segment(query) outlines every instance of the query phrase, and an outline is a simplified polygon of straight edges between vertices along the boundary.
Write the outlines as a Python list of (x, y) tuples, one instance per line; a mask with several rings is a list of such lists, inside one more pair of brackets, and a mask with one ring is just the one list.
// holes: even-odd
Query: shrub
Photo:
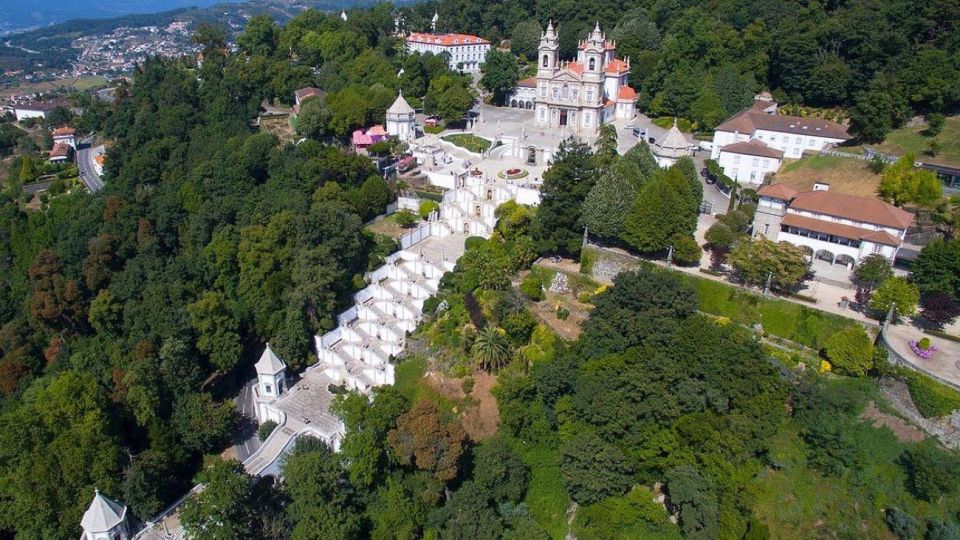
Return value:
[(427, 219), (431, 213), (439, 209), (440, 205), (436, 202), (431, 200), (424, 200), (419, 206), (419, 213), (422, 219)]
[(466, 377), (462, 382), (462, 389), (465, 394), (469, 395), (472, 391), (475, 385), (475, 381), (473, 377)]
[(873, 366), (873, 346), (869, 337), (864, 329), (858, 325), (841, 330), (829, 336), (825, 342), (825, 354), (832, 364), (839, 372), (855, 376), (862, 376)]
[(701, 254), (701, 249), (694, 238), (689, 235), (677, 234), (672, 237), (671, 241), (674, 250), (673, 257), (676, 262), (681, 265), (691, 265), (699, 263)]
[(565, 320), (569, 317), (570, 313), (571, 312), (567, 309), (562, 307), (558, 307), (556, 313), (556, 315), (557, 319), (561, 320)]
[(915, 537), (918, 529), (918, 525), (915, 519), (908, 513), (898, 508), (891, 508), (886, 511), (884, 518), (887, 525), (892, 533), (902, 540), (909, 540)]
[(930, 339), (926, 337), (921, 338), (918, 343), (919, 348), (924, 349), (929, 349), (930, 347)]
[(921, 499), (932, 502), (944, 494), (952, 492), (960, 478), (960, 462), (957, 455), (941, 448), (935, 440), (927, 439), (909, 448), (900, 459), (908, 477), (907, 486), (911, 493)]
[(582, 292), (577, 295), (577, 301), (581, 303), (589, 303), (590, 299), (592, 295), (588, 292)]
[(468, 250), (474, 249), (484, 244), (487, 240), (482, 237), (476, 236), (472, 236), (465, 239), (465, 249)]
[(927, 418), (939, 417), (949, 415), (953, 410), (960, 409), (960, 393), (930, 378), (915, 372), (906, 372), (906, 382), (913, 402), (922, 415)]
[(408, 209), (405, 209), (400, 211), (395, 214), (395, 221), (399, 226), (404, 228), (408, 228), (414, 225), (418, 220), (418, 216)]
[(521, 282), (520, 289), (522, 295), (528, 299), (537, 302), (543, 300), (544, 296), (542, 282), (538, 276), (532, 273), (531, 273)]
[(258, 438), (261, 442), (265, 441), (274, 430), (278, 427), (277, 423), (271, 420), (267, 420), (260, 425), (257, 431)]
[(592, 275), (594, 265), (595, 265), (597, 257), (596, 252), (588, 247), (584, 247), (581, 251), (580, 258), (580, 273), (587, 275)]

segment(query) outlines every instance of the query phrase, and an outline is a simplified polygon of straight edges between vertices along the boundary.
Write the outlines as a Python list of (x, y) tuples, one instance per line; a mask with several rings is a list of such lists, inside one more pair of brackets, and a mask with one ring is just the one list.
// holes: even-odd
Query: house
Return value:
[(719, 154), (718, 164), (727, 176), (742, 184), (758, 185), (763, 182), (767, 174), (774, 173), (779, 169), (784, 155), (783, 151), (771, 147), (758, 138), (742, 142), (728, 144), (720, 149)]
[[(751, 107), (743, 109), (717, 127), (713, 139), (711, 159), (718, 160), (722, 149), (729, 145), (756, 140), (784, 154), (780, 157), (799, 159), (805, 151), (818, 152), (828, 145), (839, 144), (851, 138), (844, 125), (823, 119), (781, 115), (777, 113), (776, 102), (757, 99)], [(736, 175), (724, 168), (724, 173), (731, 177), (741, 174), (738, 167)], [(759, 184), (762, 180), (762, 176), (758, 176), (752, 183)], [(759, 164), (756, 170), (760, 170), (763, 164)], [(732, 151), (730, 158), (735, 157)]]
[(314, 87), (305, 87), (295, 91), (294, 98), (295, 96), (294, 112), (298, 114), (302, 103), (307, 99), (311, 97), (322, 97), (326, 94), (318, 88)]
[(758, 191), (759, 199), (753, 222), (753, 237), (763, 236), (775, 242), (785, 241), (805, 249), (814, 260), (824, 261), (830, 265), (841, 264), (850, 269), (869, 254), (878, 253), (893, 262), (899, 251), (907, 230), (914, 218), (912, 214), (878, 199), (831, 192), (828, 184), (816, 183), (813, 191), (798, 192), (783, 184), (766, 185)]
[(64, 127), (59, 127), (53, 130), (52, 135), (53, 142), (56, 144), (61, 142), (66, 144), (75, 150), (77, 145), (75, 136), (76, 132), (74, 128), (63, 126)]
[[(630, 60), (616, 58), (616, 43), (606, 39), (598, 24), (585, 40), (579, 43), (576, 61), (562, 63), (559, 58), (559, 39), (551, 21), (541, 37), (538, 52), (537, 91), (534, 99), (536, 125), (548, 129), (566, 128), (574, 132), (592, 134), (596, 132), (600, 125), (619, 119), (630, 120), (636, 115), (637, 93), (627, 84), (630, 68)], [(518, 87), (513, 94), (520, 94), (523, 90)]]
[(73, 152), (73, 148), (68, 144), (64, 142), (56, 142), (53, 146), (49, 154), (48, 160), (52, 163), (65, 163), (71, 161)]
[(70, 104), (66, 100), (58, 99), (43, 101), (37, 101), (14, 105), (14, 111), (17, 121), (21, 121), (30, 118), (45, 118), (55, 109), (61, 107), (66, 108), (70, 108)]
[(417, 138), (416, 117), (415, 110), (411, 107), (403, 97), (401, 91), (394, 102), (386, 112), (386, 130), (389, 135), (396, 137), (403, 142)]
[(422, 33), (411, 33), (404, 39), (407, 52), (424, 54), (429, 52), (435, 55), (448, 54), (449, 58), (448, 62), (451, 70), (467, 72), (478, 72), (483, 64), (487, 53), (490, 49), (490, 41), (474, 35), (451, 33), (444, 34)]
[(387, 132), (382, 125), (375, 125), (365, 131), (358, 129), (353, 132), (351, 138), (351, 144), (355, 152), (360, 152), (365, 150), (370, 146), (378, 142), (385, 140), (388, 136)]

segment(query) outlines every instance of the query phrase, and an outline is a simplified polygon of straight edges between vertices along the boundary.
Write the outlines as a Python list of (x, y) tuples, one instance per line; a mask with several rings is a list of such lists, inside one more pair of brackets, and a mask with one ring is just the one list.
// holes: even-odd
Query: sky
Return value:
[(0, 0), (0, 32), (8, 32), (15, 30), (47, 25), (75, 18), (107, 18), (136, 13), (154, 13), (182, 7), (206, 7), (219, 3), (232, 2), (241, 0)]

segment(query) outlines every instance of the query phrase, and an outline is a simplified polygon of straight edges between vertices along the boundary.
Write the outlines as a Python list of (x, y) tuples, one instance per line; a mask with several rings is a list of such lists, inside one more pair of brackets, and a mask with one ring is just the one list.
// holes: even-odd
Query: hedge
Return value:
[(821, 349), (826, 338), (837, 331), (858, 324), (849, 319), (786, 301), (766, 298), (717, 281), (689, 276), (684, 276), (697, 292), (700, 310), (713, 315), (726, 317), (738, 323), (750, 326), (761, 323), (765, 332), (800, 344), (813, 349)]
[(949, 415), (953, 410), (960, 409), (960, 393), (953, 389), (933, 379), (915, 372), (905, 372), (905, 381), (908, 387), (912, 399), (916, 407), (925, 418), (939, 417)]
[(960, 342), (960, 337), (949, 334), (945, 332), (933, 329), (925, 329), (924, 333), (935, 336), (955, 342)]

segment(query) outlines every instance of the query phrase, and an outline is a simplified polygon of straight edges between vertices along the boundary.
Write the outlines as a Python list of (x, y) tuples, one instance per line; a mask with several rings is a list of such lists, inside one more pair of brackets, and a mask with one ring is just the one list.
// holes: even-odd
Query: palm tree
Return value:
[(506, 338), (506, 334), (504, 330), (498, 327), (488, 326), (481, 330), (477, 335), (471, 349), (474, 359), (482, 368), (488, 371), (492, 371), (504, 367), (509, 361), (511, 357), (511, 350)]

